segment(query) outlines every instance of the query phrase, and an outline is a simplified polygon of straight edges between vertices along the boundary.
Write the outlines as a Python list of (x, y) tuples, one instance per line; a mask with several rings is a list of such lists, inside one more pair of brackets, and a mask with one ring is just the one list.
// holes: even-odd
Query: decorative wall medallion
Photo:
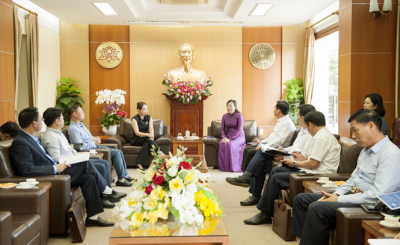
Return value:
[(261, 69), (265, 69), (271, 67), (275, 60), (275, 52), (273, 48), (269, 44), (265, 43), (258, 43), (252, 47), (249, 53), (249, 58), (252, 65), (256, 68)]
[(96, 59), (100, 66), (111, 69), (117, 67), (121, 62), (123, 57), (123, 53), (122, 50), (118, 44), (114, 42), (107, 41), (100, 44), (96, 50)]

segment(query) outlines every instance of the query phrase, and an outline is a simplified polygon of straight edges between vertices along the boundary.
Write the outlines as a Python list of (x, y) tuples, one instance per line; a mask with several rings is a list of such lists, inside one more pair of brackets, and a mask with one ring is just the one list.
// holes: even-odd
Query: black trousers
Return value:
[[(274, 167), (271, 172), (266, 186), (259, 202), (258, 203), (257, 208), (264, 213), (265, 213), (272, 217), (273, 215), (274, 203), (275, 199), (279, 198), (280, 191), (283, 189), (288, 189), (289, 187), (290, 175), (295, 172), (300, 172), (299, 169), (286, 166)], [(256, 180), (251, 182), (260, 182)]]
[(59, 174), (70, 175), (71, 179), (71, 186), (77, 186), (81, 187), (82, 192), (85, 199), (87, 212), (87, 217), (90, 217), (104, 211), (102, 205), (102, 201), (100, 195), (105, 189), (106, 185), (107, 184), (105, 180), (96, 169), (88, 160), (84, 162), (78, 163), (71, 165), (71, 167), (67, 168)]
[(294, 201), (293, 206), (292, 233), (294, 235), (301, 238), (300, 245), (324, 245), (329, 243), (329, 236), (332, 229), (336, 228), (336, 210), (341, 207), (359, 207), (359, 205), (346, 203), (330, 202), (318, 202), (317, 200), (321, 198), (323, 194), (316, 194), (302, 193), (297, 195)]
[(248, 172), (252, 174), (252, 178), (250, 186), (249, 191), (252, 195), (256, 197), (260, 197), (261, 195), (265, 180), (266, 176), (266, 174), (271, 172), (274, 156), (268, 154), (264, 154), (261, 150), (257, 150), (255, 154), (246, 170)]
[(137, 160), (137, 164), (141, 164), (144, 167), (149, 167), (148, 157), (151, 152), (151, 148), (153, 144), (156, 148), (155, 150), (157, 153), (158, 149), (158, 146), (154, 140), (150, 140), (149, 137), (137, 137), (133, 144), (135, 146), (142, 146), (142, 148), (141, 152), (140, 152)]
[(106, 181), (108, 187), (111, 187), (110, 178), (109, 165), (108, 161), (100, 159), (89, 159), (89, 162), (92, 163), (97, 170)]
[(246, 147), (243, 152), (242, 164), (241, 168), (244, 173), (249, 164), (253, 157), (256, 153), (255, 147)]

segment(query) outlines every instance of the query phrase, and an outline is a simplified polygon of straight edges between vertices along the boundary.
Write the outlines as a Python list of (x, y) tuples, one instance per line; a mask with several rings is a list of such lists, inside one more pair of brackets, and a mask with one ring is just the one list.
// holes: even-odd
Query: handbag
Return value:
[(296, 241), (296, 236), (295, 236), (291, 234), (292, 222), (292, 209), (289, 203), (288, 195), (286, 190), (281, 190), (280, 194), (278, 199), (274, 201), (274, 206), (273, 221), (272, 230), (284, 240), (287, 241)]
[(81, 208), (79, 203), (75, 202), (73, 202), (67, 213), (68, 222), (71, 236), (71, 240), (73, 244), (78, 242), (80, 243), (84, 241), (86, 234), (86, 227), (84, 222)]

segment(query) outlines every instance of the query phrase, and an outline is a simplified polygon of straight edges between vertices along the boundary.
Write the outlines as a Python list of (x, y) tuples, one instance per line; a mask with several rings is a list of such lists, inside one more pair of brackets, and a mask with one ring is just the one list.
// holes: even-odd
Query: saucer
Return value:
[(399, 222), (394, 225), (392, 225), (388, 222), (384, 220), (383, 220), (379, 222), (379, 224), (388, 229), (400, 229), (400, 222)]
[(40, 183), (39, 182), (39, 181), (34, 182), (36, 183), (28, 183), (31, 185), (35, 186)]
[(97, 154), (99, 152), (96, 151), (94, 152), (88, 152), (91, 154)]
[(177, 137), (177, 140), (184, 140), (184, 137)]
[[(7, 183), (9, 184), (10, 184), (10, 185), (6, 186), (0, 186), (1, 189), (9, 189), (13, 188), (17, 186), (17, 184), (13, 183)], [(6, 183), (1, 184), (3, 185), (6, 184)], [(12, 186), (11, 184), (13, 184)]]
[(336, 185), (331, 185), (323, 184), (322, 187), (339, 187), (335, 184)]
[(18, 186), (17, 184), (16, 189), (30, 189), (34, 186), (32, 185), (30, 185), (26, 187), (21, 187), (19, 184)]
[(324, 184), (329, 181), (331, 180), (317, 180), (317, 183)]

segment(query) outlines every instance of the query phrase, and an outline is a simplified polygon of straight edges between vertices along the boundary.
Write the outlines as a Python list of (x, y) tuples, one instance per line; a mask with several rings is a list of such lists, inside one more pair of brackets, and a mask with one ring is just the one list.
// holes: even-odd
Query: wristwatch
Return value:
[(296, 168), (296, 165), (297, 161), (294, 161), (293, 163), (293, 167)]

